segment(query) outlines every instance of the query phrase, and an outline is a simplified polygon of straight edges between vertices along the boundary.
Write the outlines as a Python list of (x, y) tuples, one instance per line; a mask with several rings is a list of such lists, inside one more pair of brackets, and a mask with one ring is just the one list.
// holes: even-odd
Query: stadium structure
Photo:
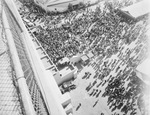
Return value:
[(34, 0), (34, 4), (35, 3), (39, 6), (43, 8), (44, 10), (48, 12), (49, 11), (60, 12), (64, 12), (68, 10), (68, 5), (71, 5), (73, 7), (74, 5), (74, 7), (80, 4), (80, 3), (83, 4), (87, 4), (88, 2), (89, 6), (91, 4), (96, 4), (100, 1), (98, 0), (94, 0), (90, 1), (92, 0), (86, 1), (88, 0)]
[[(58, 74), (58, 72), (53, 64), (36, 40), (30, 36), (16, 8), (15, 3), (11, 0), (1, 0), (0, 2), (1, 26), (0, 31), (1, 29), (0, 46), (0, 69), (1, 73), (0, 78), (0, 109), (1, 107), (0, 114), (3, 115), (10, 114), (14, 115), (18, 114), (35, 115), (72, 115), (72, 108), (71, 101), (70, 97), (68, 93), (62, 94), (59, 89), (58, 84), (55, 80), (53, 76), (54, 74)], [(45, 64), (47, 67), (46, 69)]]
[(139, 2), (124, 8), (118, 9), (117, 10), (119, 16), (120, 14), (120, 16), (129, 20), (132, 20), (137, 21), (141, 19), (141, 17), (149, 13), (150, 11), (150, 6), (149, 8), (150, 2), (148, 0), (144, 0), (140, 2)]

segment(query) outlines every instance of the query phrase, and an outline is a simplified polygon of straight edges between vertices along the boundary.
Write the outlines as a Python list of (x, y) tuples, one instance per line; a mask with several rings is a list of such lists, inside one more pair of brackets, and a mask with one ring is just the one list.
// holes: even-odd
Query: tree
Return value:
[(111, 2), (107, 2), (106, 1), (105, 6), (110, 12), (112, 12), (114, 8), (113, 9), (113, 4)]
[(70, 2), (68, 6), (68, 11), (73, 11), (73, 6)]
[(100, 6), (98, 6), (97, 8), (96, 6), (95, 12), (95, 16), (98, 17), (100, 16), (101, 12)]
[(80, 2), (78, 6), (80, 7), (78, 8), (85, 8), (86, 5), (82, 2)]
[(101, 10), (99, 5), (97, 8), (96, 6), (95, 12), (100, 13), (101, 13)]

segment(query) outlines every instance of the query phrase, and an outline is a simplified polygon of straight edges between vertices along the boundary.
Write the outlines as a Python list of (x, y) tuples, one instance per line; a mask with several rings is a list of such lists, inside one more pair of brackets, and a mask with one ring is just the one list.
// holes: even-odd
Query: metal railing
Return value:
[(12, 36), (15, 45), (18, 56), (21, 66), (22, 67), (17, 69), (21, 69), (23, 72), (21, 77), (16, 79), (19, 79), (23, 77), (26, 79), (26, 83), (28, 87), (31, 99), (32, 99), (32, 103), (35, 111), (37, 115), (49, 115), (49, 113), (48, 111), (42, 95), (36, 79), (31, 65), (30, 62), (29, 57), (28, 59), (28, 54), (27, 54), (25, 46), (24, 47), (23, 36), (21, 35), (22, 31), (22, 30), (19, 25), (12, 13), (8, 6), (5, 3), (4, 6), (6, 7), (4, 7), (6, 15), (10, 29), (10, 31), (12, 35), (11, 38)]
[(9, 49), (10, 51), (10, 56), (12, 60), (16, 76), (15, 80), (17, 81), (18, 85), (18, 93), (20, 98), (22, 99), (19, 101), (23, 103), (22, 104), (25, 115), (66, 115), (66, 113), (62, 105), (61, 97), (62, 95), (54, 78), (52, 73), (50, 71), (46, 71), (44, 66), (39, 56), (33, 41), (22, 20), (16, 7), (15, 3), (11, 0), (1, 0), (4, 1), (4, 10), (5, 8), (3, 15), (4, 27), (4, 31), (5, 31)]
[(17, 89), (18, 84), (15, 78), (16, 78), (15, 72), (13, 66), (12, 67), (12, 63), (9, 53), (10, 55), (9, 49), (7, 45), (6, 39), (5, 35), (6, 36), (4, 29), (3, 20), (2, 21), (3, 9), (3, 4), (1, 0), (0, 3), (0, 115), (11, 115), (9, 114), (17, 115), (22, 115), (24, 113), (24, 109), (20, 100), (21, 100), (20, 95), (18, 88)]

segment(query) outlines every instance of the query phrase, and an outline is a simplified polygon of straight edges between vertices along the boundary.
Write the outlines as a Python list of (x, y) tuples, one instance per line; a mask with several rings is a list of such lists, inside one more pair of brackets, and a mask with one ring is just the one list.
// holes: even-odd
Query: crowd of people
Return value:
[[(70, 57), (77, 54), (78, 53), (83, 53), (84, 50), (92, 49), (94, 53), (95, 53), (99, 54), (103, 48), (103, 45), (101, 48), (101, 44), (106, 41), (101, 41), (101, 39), (106, 38), (107, 38), (107, 45), (109, 45), (109, 37), (114, 35), (113, 32), (110, 36), (108, 30), (112, 30), (116, 27), (112, 25), (117, 25), (119, 18), (116, 14), (108, 13), (101, 13), (101, 10), (98, 6), (95, 11), (93, 11), (87, 8), (88, 9), (82, 9), (74, 11), (67, 13), (55, 15), (49, 15), (41, 9), (35, 5), (26, 3), (19, 9), (21, 15), (27, 27), (38, 39), (41, 43), (44, 48), (52, 59), (54, 63), (65, 56)], [(115, 51), (117, 47), (112, 46)], [(116, 41), (113, 39), (112, 43)], [(108, 48), (108, 54), (110, 50)], [(109, 21), (111, 23), (108, 23), (108, 19)], [(114, 30), (117, 31), (118, 33), (118, 30)], [(103, 37), (100, 36), (103, 35)], [(115, 35), (117, 34), (116, 32)]]
[[(142, 114), (147, 114), (145, 110), (146, 105), (144, 105), (144, 100), (143, 102), (144, 94), (144, 90), (147, 86), (137, 76), (134, 70), (146, 57), (148, 54), (149, 47), (148, 42), (148, 37), (147, 37), (145, 32), (147, 24), (146, 19), (133, 25), (129, 25), (128, 29), (125, 31), (126, 35), (121, 35), (122, 37), (127, 39), (122, 39), (116, 44), (118, 48), (116, 52), (114, 54), (112, 53), (107, 53), (109, 54), (108, 58), (105, 54), (105, 57), (103, 56), (104, 52), (100, 55), (98, 57), (97, 61), (95, 61), (91, 62), (91, 64), (95, 70), (97, 74), (92, 78), (94, 78), (94, 82), (89, 84), (86, 90), (89, 92), (91, 88), (91, 91), (90, 96), (94, 96), (97, 98), (100, 94), (104, 97), (108, 97), (108, 105), (113, 112), (117, 109), (118, 109), (125, 113), (125, 114), (136, 115), (137, 109), (137, 102), (139, 108), (142, 112)], [(102, 91), (100, 88), (105, 86), (105, 91)], [(123, 29), (122, 32), (124, 31)], [(129, 39), (128, 41), (126, 40)]]
[[(82, 8), (78, 11), (72, 11), (71, 13), (59, 14), (54, 16), (50, 16), (43, 12), (42, 13), (38, 13), (41, 11), (38, 11), (32, 4), (30, 8), (28, 8), (28, 5), (24, 4), (19, 10), (24, 22), (25, 22), (26, 26), (34, 35), (40, 42), (43, 47), (47, 52), (49, 56), (50, 56), (54, 63), (58, 62), (58, 60), (66, 56), (69, 57), (70, 57), (80, 52), (80, 44), (78, 40), (76, 40), (76, 38), (75, 34), (73, 34), (74, 32), (77, 33), (75, 29), (78, 23), (78, 20), (71, 22), (69, 21), (74, 19), (78, 13), (82, 12)], [(70, 25), (72, 25), (72, 28), (70, 28)]]
[[(103, 97), (108, 97), (108, 105), (113, 112), (118, 109), (125, 114), (135, 115), (138, 107), (144, 115), (145, 109), (142, 99), (144, 95), (143, 90), (146, 86), (137, 76), (134, 70), (146, 57), (148, 49), (147, 47), (149, 42), (147, 40), (148, 36), (146, 35), (148, 22), (148, 15), (144, 16), (140, 21), (136, 22), (128, 23), (128, 20), (123, 20), (122, 17), (118, 16), (114, 9), (117, 5), (106, 3), (105, 2), (103, 10), (99, 5), (95, 10), (89, 8), (81, 9), (74, 11), (56, 15), (49, 15), (42, 11), (40, 11), (33, 5), (24, 5), (18, 9), (26, 26), (33, 35), (39, 40), (41, 44), (55, 64), (63, 57), (67, 57), (69, 58), (79, 53), (85, 53), (91, 51), (94, 55), (94, 59), (89, 63), (95, 70), (96, 74), (94, 77), (95, 80), (91, 84), (90, 82), (86, 89), (88, 93), (90, 90), (89, 96), (95, 96), (97, 99), (100, 95)], [(91, 77), (89, 73), (86, 73), (83, 79)], [(101, 90), (100, 87), (105, 87), (104, 91)], [(118, 7), (122, 7), (120, 3)], [(96, 102), (93, 107), (98, 103)]]
[[(108, 99), (107, 103), (110, 108), (112, 112), (118, 109), (125, 114), (136, 115), (138, 107), (140, 109), (142, 114), (147, 114), (147, 111), (145, 110), (146, 106), (143, 101), (144, 95), (144, 91), (147, 87), (147, 86), (142, 80), (138, 78), (134, 69), (147, 57), (149, 49), (148, 40), (148, 36), (146, 36), (146, 27), (148, 23), (146, 22), (146, 18), (133, 25), (128, 25), (128, 28), (124, 31), (126, 31), (124, 35), (120, 35), (122, 36), (120, 41), (115, 45), (118, 47), (117, 51), (112, 53), (108, 53), (109, 55), (108, 57), (106, 52), (104, 57), (104, 52), (100, 54), (99, 55), (96, 60), (95, 62), (95, 60), (91, 62), (91, 66), (95, 69), (96, 75), (92, 78), (94, 78), (93, 84), (91, 81), (89, 84), (86, 88), (87, 92), (90, 92), (88, 96), (95, 96), (97, 99), (100, 95), (103, 97), (108, 97)], [(101, 87), (105, 87), (103, 92)], [(85, 76), (82, 78), (89, 78), (89, 76), (85, 77)], [(124, 30), (125, 29), (121, 30), (123, 32)]]
[[(93, 77), (94, 79), (94, 81), (92, 83), (90, 82), (86, 89), (89, 95), (90, 96), (98, 98), (99, 96), (104, 97), (108, 97), (107, 104), (112, 111), (112, 112), (116, 110), (117, 109), (124, 113), (125, 114), (136, 115), (137, 113), (137, 109), (139, 108), (142, 112), (142, 114), (146, 114), (144, 102), (142, 98), (143, 95), (144, 97), (144, 91), (147, 87), (147, 86), (142, 80), (137, 77), (136, 73), (131, 66), (129, 68), (127, 64), (124, 69), (125, 70), (120, 69), (116, 76), (111, 72), (107, 75), (103, 75), (106, 77), (102, 77), (102, 73), (99, 74)], [(117, 66), (115, 70), (119, 69), (117, 68)], [(85, 80), (85, 77), (84, 78)], [(103, 88), (104, 87), (106, 88)], [(103, 90), (104, 89), (106, 90)]]

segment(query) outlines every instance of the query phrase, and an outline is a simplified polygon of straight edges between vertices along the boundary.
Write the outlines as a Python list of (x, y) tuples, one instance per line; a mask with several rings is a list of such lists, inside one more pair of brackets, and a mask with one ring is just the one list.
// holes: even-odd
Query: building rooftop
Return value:
[(149, 77), (150, 77), (150, 69), (149, 71), (150, 65), (150, 57), (147, 58), (147, 59), (143, 61), (140, 65), (137, 66), (137, 69), (138, 71), (143, 73)]
[(37, 4), (38, 4), (45, 8), (45, 9), (49, 11), (53, 11), (57, 10), (58, 11), (62, 11), (62, 12), (66, 10), (67, 9), (69, 4), (72, 3), (70, 4), (75, 5), (81, 2), (85, 3), (89, 1), (91, 2), (89, 3), (94, 3), (98, 0), (35, 0)]
[(66, 56), (65, 58), (63, 58), (60, 60), (59, 61), (60, 64), (64, 64), (65, 62), (69, 62), (69, 60)]
[(64, 76), (68, 74), (69, 73), (71, 73), (74, 69), (75, 68), (71, 65), (67, 66), (64, 67), (64, 68), (59, 71), (62, 76)]
[(89, 59), (87, 55), (84, 55), (81, 57), (82, 61), (87, 61)]
[(91, 52), (90, 52), (86, 55), (90, 58), (94, 57), (93, 53)]
[(149, 8), (150, 4), (150, 1), (148, 0), (144, 0), (141, 2), (139, 2), (127, 7), (121, 9), (122, 11), (126, 11), (130, 13), (129, 14), (133, 16), (135, 18), (139, 17), (146, 14), (150, 12), (150, 6)]

